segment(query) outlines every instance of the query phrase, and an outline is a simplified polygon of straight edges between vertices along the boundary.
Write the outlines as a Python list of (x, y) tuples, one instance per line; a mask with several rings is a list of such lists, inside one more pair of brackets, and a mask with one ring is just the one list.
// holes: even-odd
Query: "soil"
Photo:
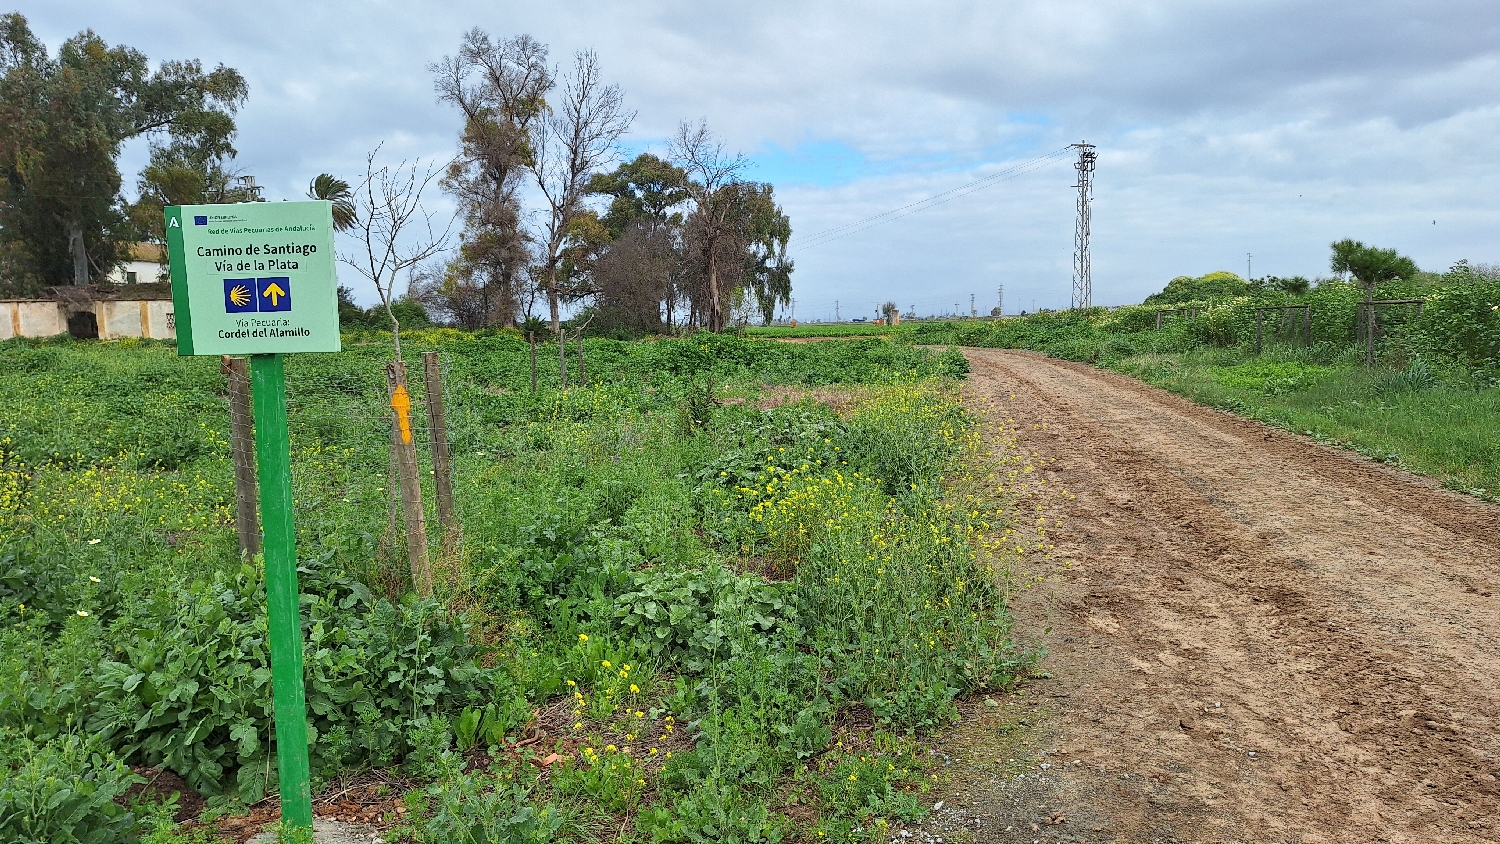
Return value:
[(945, 804), (909, 837), (950, 841), (1477, 842), (1500, 838), (1500, 508), (1446, 491), (1431, 481), (1191, 402), (1120, 375), (1023, 352), (970, 349), (967, 399), (997, 425), (1011, 418), (1024, 448), (1036, 453), (1045, 516), (1063, 519), (1051, 535), (1058, 574), (1021, 592), (1013, 603), (1019, 637), (1044, 646), (1043, 677), (1014, 694), (966, 704), (968, 718), (937, 752), (948, 774), (931, 797)]

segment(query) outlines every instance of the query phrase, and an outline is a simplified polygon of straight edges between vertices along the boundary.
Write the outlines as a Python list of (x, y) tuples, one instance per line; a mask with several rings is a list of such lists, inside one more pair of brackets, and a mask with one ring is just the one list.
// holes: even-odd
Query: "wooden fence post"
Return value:
[(1163, 323), (1163, 313), (1159, 308), (1156, 312), (1156, 330), (1159, 331), (1162, 329)]
[(587, 382), (586, 376), (583, 333), (581, 329), (577, 333), (577, 345), (578, 349), (577, 354), (579, 365), (579, 382), (580, 386), (586, 386)]
[(530, 360), (531, 390), (533, 394), (537, 392), (537, 376), (536, 343), (534, 332), (528, 331), (527, 335), (530, 352)]
[(412, 428), (410, 395), (403, 361), (396, 361), (387, 365), (388, 392), (392, 411), (392, 447), (396, 455), (399, 468), (402, 504), (405, 516), (406, 542), (413, 584), (419, 596), (430, 597), (433, 593), (432, 573), (429, 561), (416, 446)]
[(560, 358), (560, 387), (565, 390), (567, 386), (566, 351), (566, 329), (560, 329), (558, 341)]
[(431, 442), (435, 492), (443, 558), (450, 561), (456, 549), (459, 531), (453, 488), (451, 455), (447, 436), (441, 371), (438, 352), (423, 352), (425, 393)]
[(393, 444), (389, 452), (388, 478), (386, 487), (388, 511), (388, 519), (386, 529), (381, 541), (381, 554), (389, 553), (392, 558), (399, 557), (399, 553), (394, 550), (399, 544), (397, 538), (401, 530), (402, 515), (401, 492), (401, 471), (398, 450)]
[(1263, 334), (1262, 321), (1263, 312), (1260, 308), (1256, 308), (1256, 354), (1262, 353)]
[(249, 375), (247, 362), (245, 358), (222, 356), (221, 367), (228, 380), (232, 456), (235, 475), (236, 525), (240, 551), (247, 557), (252, 557), (261, 551), (261, 538), (258, 520), (256, 475)]
[(1308, 347), (1312, 347), (1310, 305), (1303, 305), (1304, 345)]

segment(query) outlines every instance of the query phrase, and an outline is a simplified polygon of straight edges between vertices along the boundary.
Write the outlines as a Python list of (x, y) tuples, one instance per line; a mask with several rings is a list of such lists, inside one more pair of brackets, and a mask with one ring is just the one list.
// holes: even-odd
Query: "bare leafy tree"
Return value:
[(441, 290), (466, 327), (476, 328), (495, 323), (511, 326), (529, 295), (519, 283), (531, 261), (531, 245), (524, 229), (517, 187), (535, 161), (533, 131), (547, 113), (546, 95), (554, 87), (554, 75), (547, 62), (548, 48), (526, 34), (497, 42), (477, 27), (466, 33), (458, 53), (431, 66), (439, 99), (457, 106), (466, 117), (459, 155), (449, 166), (442, 185), (458, 200), (464, 225), (458, 256), (446, 274)]
[(617, 85), (604, 85), (596, 53), (583, 51), (575, 54), (573, 70), (563, 83), (562, 95), (546, 117), (536, 124), (536, 146), (533, 173), (545, 203), (539, 240), (543, 252), (538, 270), (538, 282), (547, 297), (552, 330), (560, 328), (560, 302), (564, 295), (561, 273), (565, 249), (581, 215), (587, 210), (584, 204), (594, 174), (614, 159), (616, 142), (632, 124), (635, 114), (624, 109), (622, 92)]
[(740, 174), (748, 162), (741, 154), (730, 156), (708, 130), (705, 122), (700, 120), (696, 128), (684, 120), (672, 144), (671, 154), (677, 165), (686, 171), (689, 177), (687, 187), (694, 206), (696, 251), (700, 262), (706, 296), (705, 324), (712, 331), (723, 330), (727, 316), (727, 301), (721, 279), (724, 263), (726, 241), (733, 237), (736, 227), (732, 212), (741, 199), (736, 188), (742, 181)]
[(391, 308), (396, 283), (400, 276), (436, 256), (446, 248), (452, 221), (440, 228), (422, 203), (422, 195), (443, 170), (439, 165), (424, 166), (420, 160), (377, 166), (378, 147), (367, 156), (366, 175), (353, 192), (355, 219), (349, 231), (358, 243), (354, 251), (341, 253), (338, 258), (373, 283), (391, 324), (395, 359), (402, 361), (398, 321)]

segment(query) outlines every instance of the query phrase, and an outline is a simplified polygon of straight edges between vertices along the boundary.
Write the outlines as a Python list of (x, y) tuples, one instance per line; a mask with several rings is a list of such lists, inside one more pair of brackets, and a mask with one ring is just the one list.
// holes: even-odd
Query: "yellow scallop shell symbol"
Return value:
[(246, 286), (240, 285), (232, 288), (229, 294), (229, 298), (234, 305), (238, 307), (242, 307), (248, 304), (250, 300), (249, 290)]

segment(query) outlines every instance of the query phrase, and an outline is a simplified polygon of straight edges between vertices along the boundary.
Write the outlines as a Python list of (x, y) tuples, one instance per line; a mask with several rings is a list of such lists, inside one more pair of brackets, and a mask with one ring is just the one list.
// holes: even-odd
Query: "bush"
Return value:
[[(120, 657), (102, 660), (95, 672), (99, 692), (87, 724), (126, 759), (173, 770), (203, 795), (231, 794), (248, 803), (259, 799), (266, 787), (266, 759), (275, 754), (262, 572), (246, 565), (234, 574), (216, 577), (159, 610), (171, 623), (155, 630), (139, 629), (122, 641)], [(326, 776), (354, 763), (392, 764), (407, 753), (407, 726), (433, 711), (453, 711), (485, 697), (492, 683), (491, 674), (475, 666), (476, 650), (436, 601), (396, 603), (373, 598), (363, 586), (340, 577), (320, 576), (315, 568), (304, 570), (304, 654), (314, 774)]]
[(0, 839), (17, 844), (112, 844), (135, 841), (136, 817), (115, 802), (133, 783), (141, 781), (124, 763), (91, 741), (72, 735), (42, 745), (9, 729), (0, 729), (0, 830)]

